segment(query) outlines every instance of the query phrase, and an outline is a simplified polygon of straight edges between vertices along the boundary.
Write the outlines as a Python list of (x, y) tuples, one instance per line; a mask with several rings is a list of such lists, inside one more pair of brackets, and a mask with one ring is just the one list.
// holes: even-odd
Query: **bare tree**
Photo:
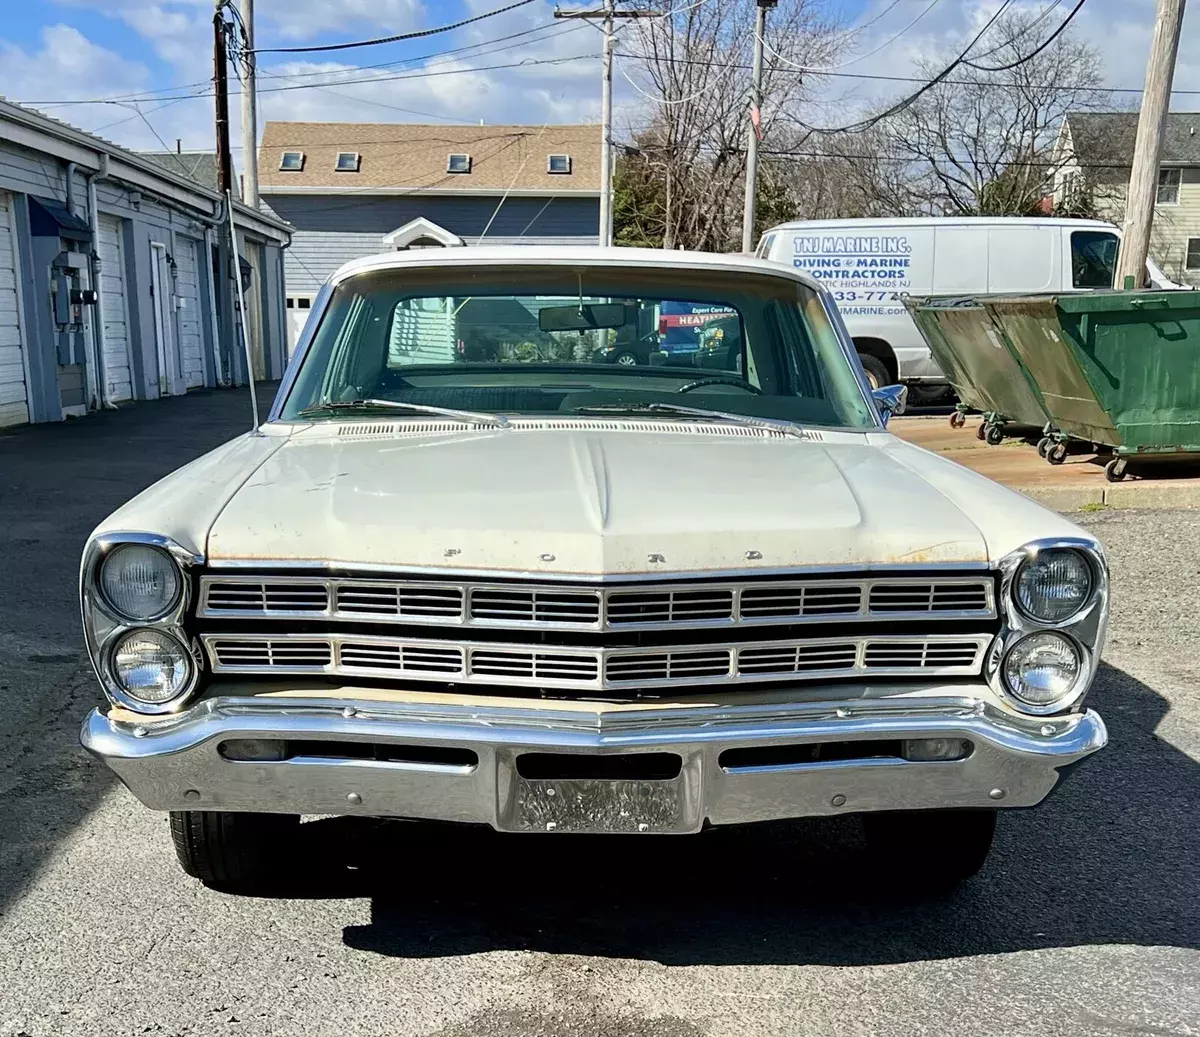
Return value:
[[(749, 68), (753, 45), (755, 4), (739, 0), (708, 0), (662, 18), (639, 20), (624, 35), (617, 65), (646, 96), (646, 109), (635, 137), (636, 152), (621, 164), (616, 211), (619, 241), (661, 241), (665, 248), (682, 247), (720, 251), (737, 247), (745, 169)], [(807, 89), (796, 65), (825, 63), (832, 59), (838, 43), (834, 25), (822, 15), (819, 0), (783, 0), (772, 12), (769, 34), (774, 55), (764, 75), (762, 115), (764, 133), (768, 136), (780, 113), (804, 100)], [(639, 204), (622, 207), (621, 192), (636, 188)], [(759, 222), (766, 223), (778, 213), (768, 204)]]
[[(1101, 88), (1104, 67), (1097, 47), (1073, 39), (1069, 29), (1042, 48), (1056, 27), (1031, 11), (1018, 9), (1002, 16), (988, 32), (973, 58), (903, 111), (879, 123), (884, 155), (906, 168), (906, 178), (916, 193), (927, 198), (934, 211), (968, 215), (1025, 215), (1041, 210), (1057, 168), (1066, 158), (1054, 149), (1060, 125), (1067, 112), (1110, 108), (1112, 99)], [(934, 58), (920, 66), (930, 79), (947, 66), (947, 58)]]

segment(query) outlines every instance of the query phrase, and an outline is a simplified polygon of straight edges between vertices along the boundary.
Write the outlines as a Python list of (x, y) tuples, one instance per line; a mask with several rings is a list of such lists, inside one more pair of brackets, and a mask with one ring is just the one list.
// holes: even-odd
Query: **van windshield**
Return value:
[(818, 292), (787, 277), (662, 269), (471, 267), (464, 265), (368, 272), (345, 280), (334, 291), (282, 409), (283, 420), (348, 416), (347, 402), (366, 401), (492, 412), (510, 416), (632, 410), (666, 404), (821, 426), (867, 429), (878, 423)]

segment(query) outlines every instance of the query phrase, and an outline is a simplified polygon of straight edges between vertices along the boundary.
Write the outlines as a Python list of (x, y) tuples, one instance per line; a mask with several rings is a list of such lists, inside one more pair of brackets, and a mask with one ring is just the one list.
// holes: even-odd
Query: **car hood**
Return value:
[(822, 433), (807, 441), (721, 426), (629, 431), (612, 421), (594, 429), (404, 432), (404, 423), (371, 427), (351, 423), (279, 429), (241, 439), (146, 491), (100, 527), (159, 531), (204, 554), (214, 567), (277, 563), (328, 567), (509, 572), (569, 576), (713, 572), (938, 563), (984, 564), (1036, 536), (1081, 535), (1069, 522), (975, 474), (881, 433)]

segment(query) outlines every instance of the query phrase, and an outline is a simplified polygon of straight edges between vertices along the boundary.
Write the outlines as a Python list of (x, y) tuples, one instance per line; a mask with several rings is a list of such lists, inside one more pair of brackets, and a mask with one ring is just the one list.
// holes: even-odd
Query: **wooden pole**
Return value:
[(1186, 0), (1159, 0), (1147, 71), (1128, 190), (1124, 234), (1117, 265), (1116, 287), (1139, 288), (1145, 286), (1152, 224), (1157, 196), (1162, 137), (1170, 100), (1171, 90)]
[(229, 132), (227, 65), (225, 25), (223, 10), (225, 0), (215, 0), (213, 54), (214, 70), (215, 126), (218, 182), (218, 189), (224, 195), (232, 190), (232, 169)]

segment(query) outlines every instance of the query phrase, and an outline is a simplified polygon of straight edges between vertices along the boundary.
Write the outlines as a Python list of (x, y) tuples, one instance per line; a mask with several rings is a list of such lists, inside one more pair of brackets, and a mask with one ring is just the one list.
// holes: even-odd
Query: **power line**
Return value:
[(836, 65), (823, 69), (800, 65), (789, 60), (781, 55), (763, 41), (763, 46), (773, 57), (798, 70), (816, 75), (835, 71), (866, 59), (881, 51), (892, 44), (927, 15), (942, 0), (930, 0), (926, 7), (914, 18), (895, 34), (871, 50), (863, 54)]
[(1083, 7), (1086, 0), (1078, 0), (1077, 4), (1068, 14), (1060, 26), (1051, 34), (1036, 48), (1031, 52), (1015, 61), (999, 66), (982, 66), (970, 61), (963, 62), (966, 66), (982, 72), (991, 73), (1006, 71), (1013, 69), (1031, 60), (1048, 47), (1067, 29), (1071, 22)]
[(455, 30), (466, 26), (533, 3), (536, 0), (517, 0), (509, 5), (443, 26), (380, 38), (343, 43), (290, 48), (275, 48), (257, 49), (254, 53), (306, 53), (334, 51), (385, 44), (435, 35)]

